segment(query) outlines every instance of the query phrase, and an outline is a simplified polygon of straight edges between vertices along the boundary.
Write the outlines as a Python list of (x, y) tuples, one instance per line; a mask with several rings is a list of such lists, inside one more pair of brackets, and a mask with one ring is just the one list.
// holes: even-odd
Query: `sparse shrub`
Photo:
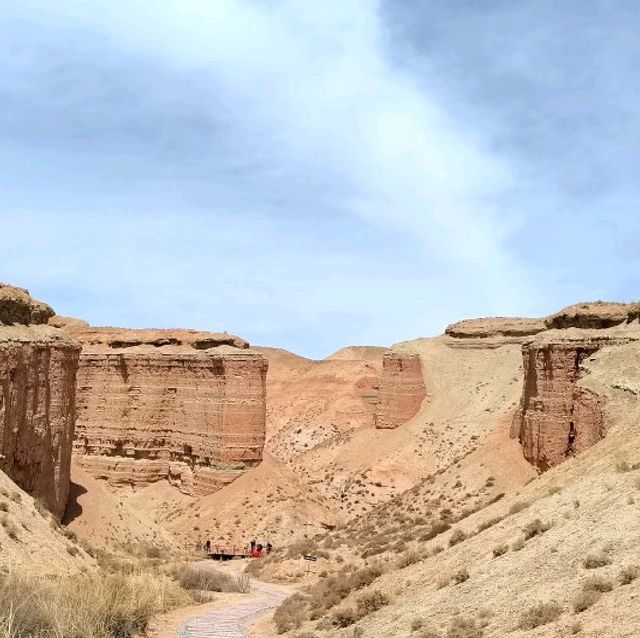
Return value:
[(16, 573), (0, 578), (0, 618), (10, 620), (10, 628), (2, 626), (2, 635), (14, 638), (52, 638), (60, 636), (67, 638), (131, 638), (144, 630), (152, 616), (192, 602), (191, 596), (173, 581), (157, 574), (141, 573), (130, 575), (98, 573), (80, 574), (49, 581), (28, 573)]
[(182, 587), (187, 590), (191, 590), (221, 592), (241, 592), (246, 593), (248, 584), (246, 575), (239, 575), (245, 578), (236, 577), (216, 571), (207, 569), (199, 568), (188, 565), (182, 565), (173, 569), (171, 574)]
[(9, 498), (13, 501), (17, 503), (21, 503), (22, 499), (22, 497), (20, 493), (16, 491), (13, 491), (9, 496)]
[(626, 460), (618, 460), (615, 466), (617, 472), (624, 473), (628, 472), (631, 470), (631, 466), (629, 464)]
[(493, 518), (492, 518), (482, 522), (478, 527), (478, 533), (479, 533), (493, 526), (502, 521), (502, 517), (495, 517)]
[(419, 618), (414, 618), (411, 623), (410, 627), (412, 632), (415, 632), (422, 628), (424, 623), (423, 619)]
[(350, 626), (359, 620), (358, 611), (353, 607), (344, 607), (334, 610), (332, 617), (332, 622), (334, 625), (342, 628)]
[(401, 569), (416, 563), (421, 560), (420, 554), (414, 550), (409, 550), (400, 556), (397, 563), (398, 568)]
[(468, 580), (470, 576), (468, 571), (465, 567), (453, 574), (452, 579), (455, 584), (460, 584)]
[(583, 590), (587, 591), (591, 590), (596, 591), (603, 593), (606, 592), (610, 592), (613, 588), (612, 582), (600, 576), (592, 576), (583, 583)]
[(612, 560), (603, 551), (598, 553), (587, 555), (583, 560), (583, 567), (587, 569), (594, 569), (602, 567), (611, 564)]
[(459, 529), (454, 531), (450, 537), (448, 542), (450, 547), (451, 547), (464, 541), (467, 537), (465, 533)]
[(356, 600), (356, 606), (359, 618), (362, 618), (376, 611), (389, 604), (390, 599), (388, 595), (379, 590), (374, 590), (363, 594)]
[(540, 603), (536, 604), (524, 612), (519, 620), (518, 627), (524, 630), (530, 630), (543, 625), (553, 622), (559, 618), (562, 613), (562, 608), (556, 601), (545, 603)]
[(543, 523), (540, 519), (535, 519), (532, 521), (523, 528), (523, 534), (525, 540), (529, 540), (535, 537), (544, 533), (550, 529), (551, 525), (547, 523)]
[(635, 580), (640, 576), (640, 568), (636, 565), (629, 565), (623, 567), (620, 572), (619, 579), (621, 585), (627, 585), (631, 583)]
[(484, 630), (477, 622), (474, 618), (467, 618), (456, 616), (451, 622), (447, 630), (446, 638), (482, 638), (484, 634)]
[(498, 557), (503, 555), (507, 553), (509, 548), (507, 544), (502, 544), (493, 548), (493, 555), (494, 557)]
[(71, 546), (67, 546), (66, 551), (72, 556), (76, 556), (79, 552), (78, 548), (76, 546), (70, 545)]
[(163, 553), (162, 548), (156, 545), (148, 545), (145, 549), (145, 554), (148, 558), (157, 559), (162, 557)]
[(18, 529), (13, 522), (12, 522), (5, 513), (0, 519), (0, 523), (5, 530), (8, 536), (13, 540), (19, 540), (18, 533)]
[(305, 618), (306, 604), (306, 600), (301, 594), (297, 593), (285, 600), (276, 610), (273, 617), (277, 631), (280, 634), (299, 628), (302, 624)]
[(530, 506), (530, 502), (518, 501), (511, 506), (509, 510), (509, 514), (513, 515), (522, 511), (526, 509)]
[(570, 625), (568, 629), (570, 635), (575, 635), (581, 632), (582, 630), (582, 625), (579, 621), (575, 621)]
[(3, 512), (8, 512), (9, 510), (8, 504), (6, 502), (2, 501), (1, 503), (0, 501), (0, 511)]
[(516, 551), (516, 552), (521, 550), (525, 547), (525, 543), (524, 539), (520, 538), (513, 542), (511, 546), (512, 551)]
[(575, 598), (573, 604), (573, 609), (575, 613), (580, 613), (589, 608), (599, 600), (601, 593), (595, 590), (584, 590), (579, 592)]

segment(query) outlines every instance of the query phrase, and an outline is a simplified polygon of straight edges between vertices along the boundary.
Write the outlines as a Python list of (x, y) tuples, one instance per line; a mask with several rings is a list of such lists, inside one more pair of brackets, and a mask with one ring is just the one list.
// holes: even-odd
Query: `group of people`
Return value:
[[(256, 540), (251, 540), (249, 544), (249, 555), (254, 558), (259, 558), (263, 556), (263, 553), (267, 555), (270, 554), (273, 548), (272, 544), (268, 542), (264, 545), (260, 543), (256, 543)], [(203, 548), (207, 554), (211, 554), (211, 542), (209, 538), (203, 543)]]
[(263, 556), (263, 550), (267, 555), (270, 554), (273, 548), (272, 544), (269, 542), (264, 546), (261, 544), (256, 544), (256, 540), (251, 540), (249, 545), (250, 547), (250, 556), (254, 558), (259, 558)]

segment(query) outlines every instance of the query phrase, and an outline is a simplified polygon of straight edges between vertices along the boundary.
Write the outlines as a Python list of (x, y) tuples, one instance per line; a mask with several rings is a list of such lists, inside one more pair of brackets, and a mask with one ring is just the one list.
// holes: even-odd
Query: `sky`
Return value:
[(236, 333), (256, 344), (282, 347), (317, 359), (349, 344), (386, 344), (441, 333), (448, 322), (479, 316), (542, 316), (579, 301), (602, 299), (629, 301), (640, 298), (640, 109), (640, 5), (634, 0), (520, 0), (290, 1), (286, 0), (25, 0), (0, 3), (0, 281), (27, 288), (62, 314), (84, 318), (93, 324), (132, 327), (187, 327)]

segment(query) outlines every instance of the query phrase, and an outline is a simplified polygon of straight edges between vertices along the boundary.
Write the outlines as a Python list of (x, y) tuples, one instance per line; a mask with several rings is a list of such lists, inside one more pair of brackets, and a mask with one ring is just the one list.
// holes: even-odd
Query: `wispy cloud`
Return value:
[[(498, 2), (482, 10), (424, 2), (403, 5), (362, 2), (133, 1), (129, 2), (27, 0), (6, 9), (0, 27), (0, 146), (1, 233), (12, 239), (0, 257), (0, 277), (30, 287), (64, 312), (85, 316), (93, 322), (138, 325), (190, 325), (235, 331), (255, 341), (288, 347), (319, 357), (344, 344), (364, 341), (384, 343), (440, 331), (447, 322), (469, 315), (545, 312), (567, 295), (621, 291), (579, 276), (575, 246), (557, 246), (571, 237), (573, 207), (589, 201), (573, 179), (559, 156), (557, 136), (564, 134), (553, 113), (539, 113), (539, 106), (554, 94), (571, 113), (571, 98), (562, 94), (562, 69), (550, 81), (535, 57), (545, 55), (543, 66), (573, 69), (574, 56), (549, 59), (545, 28), (554, 28), (557, 13), (536, 12), (534, 2), (513, 8)], [(605, 232), (598, 247), (592, 236), (598, 216), (590, 212), (585, 225), (588, 245), (607, 259), (619, 249), (621, 236)], [(597, 199), (629, 206), (629, 189), (600, 189)], [(597, 77), (605, 77), (609, 64), (603, 59)], [(620, 211), (620, 224), (631, 219)]]

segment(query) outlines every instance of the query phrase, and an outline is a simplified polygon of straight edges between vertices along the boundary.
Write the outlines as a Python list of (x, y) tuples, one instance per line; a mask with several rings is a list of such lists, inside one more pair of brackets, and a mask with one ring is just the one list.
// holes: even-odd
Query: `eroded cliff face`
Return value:
[(54, 312), (47, 305), (31, 299), (26, 291), (0, 284), (0, 469), (24, 490), (39, 500), (60, 519), (65, 510), (70, 482), (70, 466), (75, 420), (75, 383), (80, 345), (56, 328), (42, 325)]
[(543, 471), (590, 447), (605, 435), (600, 397), (579, 385), (582, 362), (598, 350), (598, 342), (569, 340), (543, 341), (539, 343), (534, 342), (523, 345), (524, 385), (519, 409), (514, 418), (512, 436), (519, 438), (525, 458), (539, 470)]
[(246, 342), (230, 335), (184, 331), (144, 331), (85, 328), (78, 325), (73, 333), (83, 344), (78, 375), (77, 394), (78, 414), (74, 457), (92, 476), (108, 480), (112, 485), (139, 487), (165, 478), (188, 494), (201, 495), (212, 493), (261, 461), (265, 436), (265, 387), (267, 360), (260, 354), (249, 350)]
[(392, 351), (384, 355), (379, 401), (375, 411), (375, 427), (381, 429), (391, 429), (396, 428), (406, 422), (418, 413), (426, 394), (421, 361), (419, 355)]

